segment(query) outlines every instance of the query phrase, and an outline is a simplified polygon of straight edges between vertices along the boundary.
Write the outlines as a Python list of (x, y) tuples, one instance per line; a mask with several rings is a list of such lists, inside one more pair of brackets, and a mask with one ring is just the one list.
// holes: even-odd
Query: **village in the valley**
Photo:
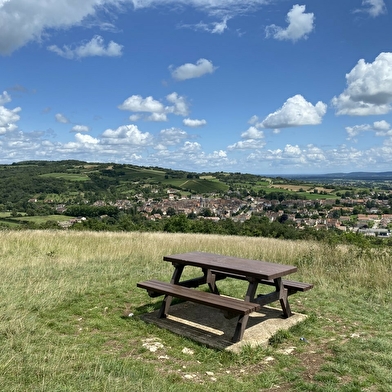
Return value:
[[(166, 219), (174, 215), (182, 214), (200, 219), (205, 219), (216, 221), (223, 219), (231, 219), (238, 222), (243, 222), (250, 219), (252, 215), (264, 216), (268, 218), (270, 222), (290, 220), (299, 229), (306, 227), (311, 227), (315, 229), (338, 229), (344, 231), (358, 232), (372, 236), (387, 237), (391, 234), (389, 229), (392, 225), (392, 214), (386, 212), (391, 208), (389, 198), (379, 198), (377, 194), (370, 194), (366, 197), (334, 198), (306, 199), (269, 199), (255, 196), (237, 197), (233, 195), (220, 196), (215, 194), (183, 196), (174, 189), (167, 189), (167, 197), (161, 198), (146, 198), (141, 194), (136, 196), (137, 200), (138, 210), (144, 217), (150, 220), (157, 220)], [(132, 208), (134, 203), (129, 200), (117, 200), (113, 205), (122, 210)], [(100, 207), (108, 204), (103, 201), (98, 201), (93, 204)]]

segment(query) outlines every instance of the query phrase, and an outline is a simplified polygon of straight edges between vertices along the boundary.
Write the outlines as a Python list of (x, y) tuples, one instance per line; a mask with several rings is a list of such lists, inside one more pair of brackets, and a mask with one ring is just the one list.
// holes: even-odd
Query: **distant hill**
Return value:
[(316, 174), (300, 175), (288, 175), (283, 177), (300, 180), (313, 181), (322, 181), (341, 180), (353, 180), (360, 181), (358, 180), (367, 181), (392, 181), (392, 171), (387, 171), (385, 172), (361, 172), (339, 173)]

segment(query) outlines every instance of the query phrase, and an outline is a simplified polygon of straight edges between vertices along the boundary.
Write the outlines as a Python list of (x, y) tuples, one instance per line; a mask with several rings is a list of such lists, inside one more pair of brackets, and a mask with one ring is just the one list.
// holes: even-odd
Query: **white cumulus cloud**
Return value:
[(242, 138), (247, 139), (260, 139), (264, 138), (264, 134), (263, 131), (259, 130), (254, 126), (250, 126), (247, 131), (243, 132), (241, 135)]
[[(196, 78), (200, 77), (204, 75), (213, 73), (216, 69), (213, 65), (211, 61), (202, 58), (195, 63), (197, 64), (187, 63), (176, 68), (171, 71), (171, 74), (173, 78), (179, 81), (183, 81), (189, 79)], [(170, 70), (173, 67), (169, 67)]]
[(389, 123), (384, 120), (380, 120), (382, 121), (377, 121), (373, 123), (373, 126), (375, 130), (380, 131), (387, 131), (391, 129), (391, 127)]
[(90, 41), (86, 42), (74, 47), (71, 47), (66, 45), (61, 48), (55, 45), (48, 46), (48, 50), (52, 51), (62, 57), (69, 59), (78, 59), (86, 57), (99, 56), (114, 57), (118, 57), (122, 55), (122, 50), (123, 46), (118, 44), (113, 41), (110, 41), (106, 48), (102, 36), (96, 35)]
[(379, 53), (373, 63), (366, 63), (364, 59), (360, 59), (355, 67), (346, 75), (347, 87), (339, 96), (332, 99), (332, 103), (336, 110), (338, 115), (350, 115), (357, 116), (386, 114), (392, 110), (392, 52)]
[(206, 120), (202, 119), (202, 120), (197, 119), (193, 119), (187, 118), (183, 120), (183, 124), (186, 126), (195, 128), (198, 127), (204, 126), (207, 124)]
[(266, 34), (266, 37), (272, 37), (279, 40), (290, 40), (295, 42), (300, 39), (306, 39), (308, 35), (314, 28), (314, 13), (305, 13), (306, 6), (297, 4), (292, 7), (292, 9), (288, 12), (286, 20), (288, 24), (287, 28), (283, 28), (274, 24), (267, 26), (265, 30)]
[(187, 103), (185, 97), (179, 95), (175, 92), (174, 92), (166, 96), (166, 99), (171, 105), (164, 106), (160, 101), (156, 100), (151, 96), (144, 98), (139, 95), (133, 95), (126, 99), (118, 108), (122, 110), (126, 110), (137, 113), (131, 117), (130, 120), (134, 121), (142, 117), (139, 113), (150, 113), (149, 117), (144, 115), (144, 119), (148, 121), (162, 122), (167, 121), (167, 114), (173, 114), (183, 116), (187, 116), (189, 112), (189, 108)]
[(144, 98), (139, 95), (133, 95), (128, 98), (120, 105), (119, 104), (119, 109), (124, 110), (135, 112), (144, 112), (159, 113), (163, 113), (165, 109), (163, 104), (155, 99), (151, 96)]
[(180, 96), (175, 92), (172, 93), (166, 96), (166, 98), (169, 102), (173, 104), (173, 106), (167, 106), (166, 108), (166, 112), (168, 113), (172, 113), (176, 115), (187, 116), (189, 113), (189, 108), (185, 98), (186, 97)]
[(228, 150), (239, 150), (256, 149), (260, 149), (265, 146), (265, 142), (263, 141), (264, 135), (263, 131), (259, 130), (254, 126), (250, 126), (247, 131), (246, 131), (241, 134), (241, 139), (245, 139), (228, 146)]
[(147, 132), (144, 133), (140, 131), (136, 125), (130, 124), (132, 125), (125, 125), (121, 126), (114, 130), (110, 129), (105, 130), (102, 135), (102, 142), (106, 144), (124, 144), (138, 146), (145, 146), (150, 144), (152, 140), (152, 136)]
[(345, 129), (347, 133), (347, 139), (350, 140), (354, 138), (360, 134), (361, 133), (367, 131), (375, 131), (376, 136), (391, 136), (392, 130), (391, 131), (391, 126), (387, 121), (383, 120), (379, 121), (377, 121), (372, 124), (365, 124), (357, 125), (350, 127), (346, 127)]
[(16, 122), (21, 118), (18, 114), (21, 110), (20, 106), (11, 110), (4, 107), (5, 106), (0, 106), (0, 134), (5, 134), (6, 132), (10, 132), (16, 130), (17, 128)]
[(287, 100), (281, 108), (267, 116), (261, 124), (265, 128), (278, 128), (293, 127), (307, 125), (317, 125), (321, 123), (327, 109), (327, 105), (320, 101), (313, 105), (310, 102), (306, 101), (302, 95), (295, 95)]
[(13, 0), (6, 2), (2, 1), (2, 7), (0, 7), (0, 54), (9, 54), (31, 41), (41, 41), (43, 38), (48, 39), (48, 31), (51, 29), (66, 29), (79, 24), (88, 17), (94, 16), (99, 9), (111, 5), (119, 4), (120, 0), (85, 0), (81, 1), (69, 0), (41, 0), (37, 1), (25, 0)]
[(3, 92), (0, 96), (0, 105), (3, 105), (7, 103), (11, 102), (11, 98), (7, 91), (3, 91)]

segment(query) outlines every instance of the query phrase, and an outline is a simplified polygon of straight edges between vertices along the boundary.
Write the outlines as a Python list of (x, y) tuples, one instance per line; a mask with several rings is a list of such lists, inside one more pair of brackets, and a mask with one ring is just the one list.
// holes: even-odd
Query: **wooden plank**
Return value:
[(175, 265), (187, 265), (229, 273), (243, 275), (253, 277), (259, 279), (264, 279), (268, 280), (278, 278), (293, 273), (297, 271), (297, 267), (288, 265), (272, 263), (264, 261), (246, 259), (203, 252), (188, 252), (190, 253), (176, 254), (177, 255), (164, 256), (163, 260), (171, 262)]
[(213, 307), (226, 311), (244, 315), (260, 309), (260, 305), (256, 303), (246, 302), (242, 300), (230, 297), (226, 297), (181, 286), (155, 280), (150, 280), (143, 282), (137, 283), (137, 286), (152, 292), (158, 292), (167, 295)]
[[(287, 280), (282, 280), (284, 287), (288, 289), (290, 291), (303, 291), (301, 292), (307, 291), (313, 288), (314, 286), (313, 284), (302, 282)], [(275, 284), (273, 280), (261, 280), (260, 283), (269, 285), (273, 286)]]

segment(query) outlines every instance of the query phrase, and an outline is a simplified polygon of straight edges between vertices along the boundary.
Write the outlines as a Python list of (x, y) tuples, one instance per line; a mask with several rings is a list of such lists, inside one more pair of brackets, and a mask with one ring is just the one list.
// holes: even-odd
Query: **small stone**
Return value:
[(208, 372), (207, 370), (206, 375), (210, 376), (214, 376), (214, 373), (209, 371)]
[(190, 355), (193, 355), (194, 353), (194, 351), (186, 347), (184, 349), (183, 347), (182, 353)]
[(156, 352), (159, 349), (164, 348), (163, 344), (159, 342), (153, 342), (149, 341), (145, 343), (144, 342), (143, 347), (144, 347), (150, 351), (152, 352)]

